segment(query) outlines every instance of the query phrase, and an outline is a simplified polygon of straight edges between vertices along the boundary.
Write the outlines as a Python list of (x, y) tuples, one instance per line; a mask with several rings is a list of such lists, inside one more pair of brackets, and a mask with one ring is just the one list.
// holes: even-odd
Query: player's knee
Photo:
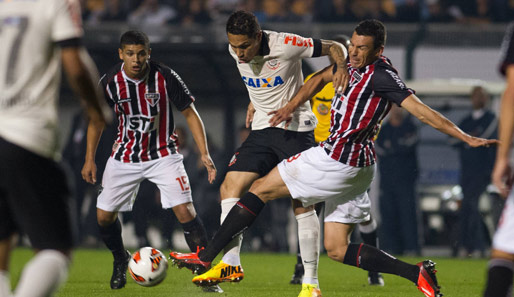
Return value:
[(331, 259), (338, 262), (343, 262), (347, 249), (348, 245), (336, 245), (325, 242), (325, 247), (327, 251), (327, 256)]
[(115, 222), (117, 217), (117, 213), (111, 212), (101, 211), (97, 211), (97, 222), (99, 226), (105, 227), (110, 225)]

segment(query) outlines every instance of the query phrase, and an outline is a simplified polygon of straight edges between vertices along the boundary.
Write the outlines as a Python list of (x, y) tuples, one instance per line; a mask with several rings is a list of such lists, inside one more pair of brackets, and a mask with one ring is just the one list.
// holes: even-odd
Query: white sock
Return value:
[(51, 296), (67, 278), (69, 266), (69, 260), (65, 255), (58, 251), (54, 250), (42, 250), (33, 257), (24, 267), (21, 278), (16, 288), (14, 296), (17, 297), (38, 297)]
[[(242, 234), (237, 235), (239, 236), (234, 237), (224, 249), (224, 254), (222, 260), (225, 263), (232, 266), (237, 266), (241, 264), (240, 257), (240, 251), (241, 245), (243, 238)], [(220, 224), (222, 224), (230, 211), (235, 204), (241, 199), (239, 198), (229, 198), (221, 200), (221, 211)]]
[(11, 297), (12, 295), (10, 285), (10, 280), (8, 271), (0, 270), (0, 297)]
[(309, 284), (319, 284), (317, 271), (318, 269), (320, 242), (320, 224), (315, 211), (314, 210), (309, 212), (295, 216), (298, 224), (298, 234), (301, 258), (304, 266), (304, 274), (302, 283)]

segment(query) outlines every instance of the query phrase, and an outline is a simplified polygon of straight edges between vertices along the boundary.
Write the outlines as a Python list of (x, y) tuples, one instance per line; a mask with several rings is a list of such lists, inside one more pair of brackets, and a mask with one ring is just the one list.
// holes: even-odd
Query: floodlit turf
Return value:
[[(161, 284), (155, 287), (147, 288), (139, 286), (127, 275), (128, 281), (126, 287), (120, 290), (110, 290), (109, 283), (112, 267), (112, 259), (110, 253), (105, 250), (82, 250), (75, 251), (74, 261), (68, 281), (60, 290), (57, 296), (79, 297), (84, 296), (149, 296), (154, 297), (165, 296), (170, 297), (216, 295), (212, 293), (204, 293), (191, 282), (192, 274), (186, 269), (178, 269), (170, 265), (167, 277)], [(276, 297), (297, 296), (301, 286), (288, 284), (290, 279), (296, 259), (295, 255), (283, 254), (244, 253), (242, 257), (245, 278), (240, 284), (221, 284), (225, 292), (222, 296), (255, 297)], [(393, 275), (384, 275), (386, 287), (371, 287), (367, 285), (367, 271), (334, 262), (323, 255), (320, 260), (319, 273), (322, 292), (324, 297), (337, 296), (362, 297), (381, 296), (410, 297), (423, 296), (411, 282)], [(480, 296), (485, 282), (487, 260), (466, 260), (443, 258), (432, 258), (437, 264), (439, 282), (442, 286), (442, 292), (445, 296), (458, 297)], [(17, 282), (22, 266), (31, 257), (32, 251), (25, 249), (15, 249), (11, 263), (12, 277), (13, 284)], [(420, 262), (423, 258), (410, 258), (401, 258), (410, 263)]]

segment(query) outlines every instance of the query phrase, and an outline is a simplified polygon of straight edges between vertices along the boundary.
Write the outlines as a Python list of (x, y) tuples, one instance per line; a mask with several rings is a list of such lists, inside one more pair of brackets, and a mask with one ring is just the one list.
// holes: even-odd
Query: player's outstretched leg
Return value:
[[(439, 297), (443, 296), (440, 290), (436, 276), (435, 263), (430, 260), (426, 260), (414, 265), (402, 261), (376, 248), (363, 244), (349, 244), (342, 263), (358, 267), (368, 271), (374, 271), (393, 274), (403, 277), (412, 281), (423, 294), (427, 297)], [(332, 258), (338, 262), (339, 259)]]

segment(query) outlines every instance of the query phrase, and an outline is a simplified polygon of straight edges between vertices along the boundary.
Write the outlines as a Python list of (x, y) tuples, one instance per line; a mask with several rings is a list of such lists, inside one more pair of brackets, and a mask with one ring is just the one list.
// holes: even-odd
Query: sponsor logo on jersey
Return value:
[(281, 76), (277, 76), (268, 78), (254, 78), (243, 76), (242, 78), (244, 82), (248, 87), (259, 88), (269, 88), (278, 86), (284, 84), (284, 81)]
[(385, 71), (392, 77), (401, 89), (405, 89), (406, 87), (402, 80), (400, 78), (397, 74), (390, 70), (386, 69)]
[(277, 59), (273, 59), (268, 61), (267, 62), (266, 64), (267, 66), (270, 70), (275, 70), (279, 68), (280, 64), (280, 63)]
[(131, 100), (131, 98), (121, 98), (123, 99), (119, 99), (118, 102), (119, 103), (123, 103), (132, 101)]
[(160, 94), (158, 93), (146, 93), (145, 96), (145, 98), (147, 101), (151, 106), (155, 106), (159, 100), (160, 98)]
[(308, 38), (304, 38), (297, 36), (291, 35), (287, 35), (284, 40), (284, 44), (289, 44), (294, 46), (305, 47), (313, 47), (312, 39)]
[(156, 130), (159, 124), (159, 120), (158, 117), (133, 116), (128, 117), (128, 129), (141, 132), (146, 133), (150, 131)]

